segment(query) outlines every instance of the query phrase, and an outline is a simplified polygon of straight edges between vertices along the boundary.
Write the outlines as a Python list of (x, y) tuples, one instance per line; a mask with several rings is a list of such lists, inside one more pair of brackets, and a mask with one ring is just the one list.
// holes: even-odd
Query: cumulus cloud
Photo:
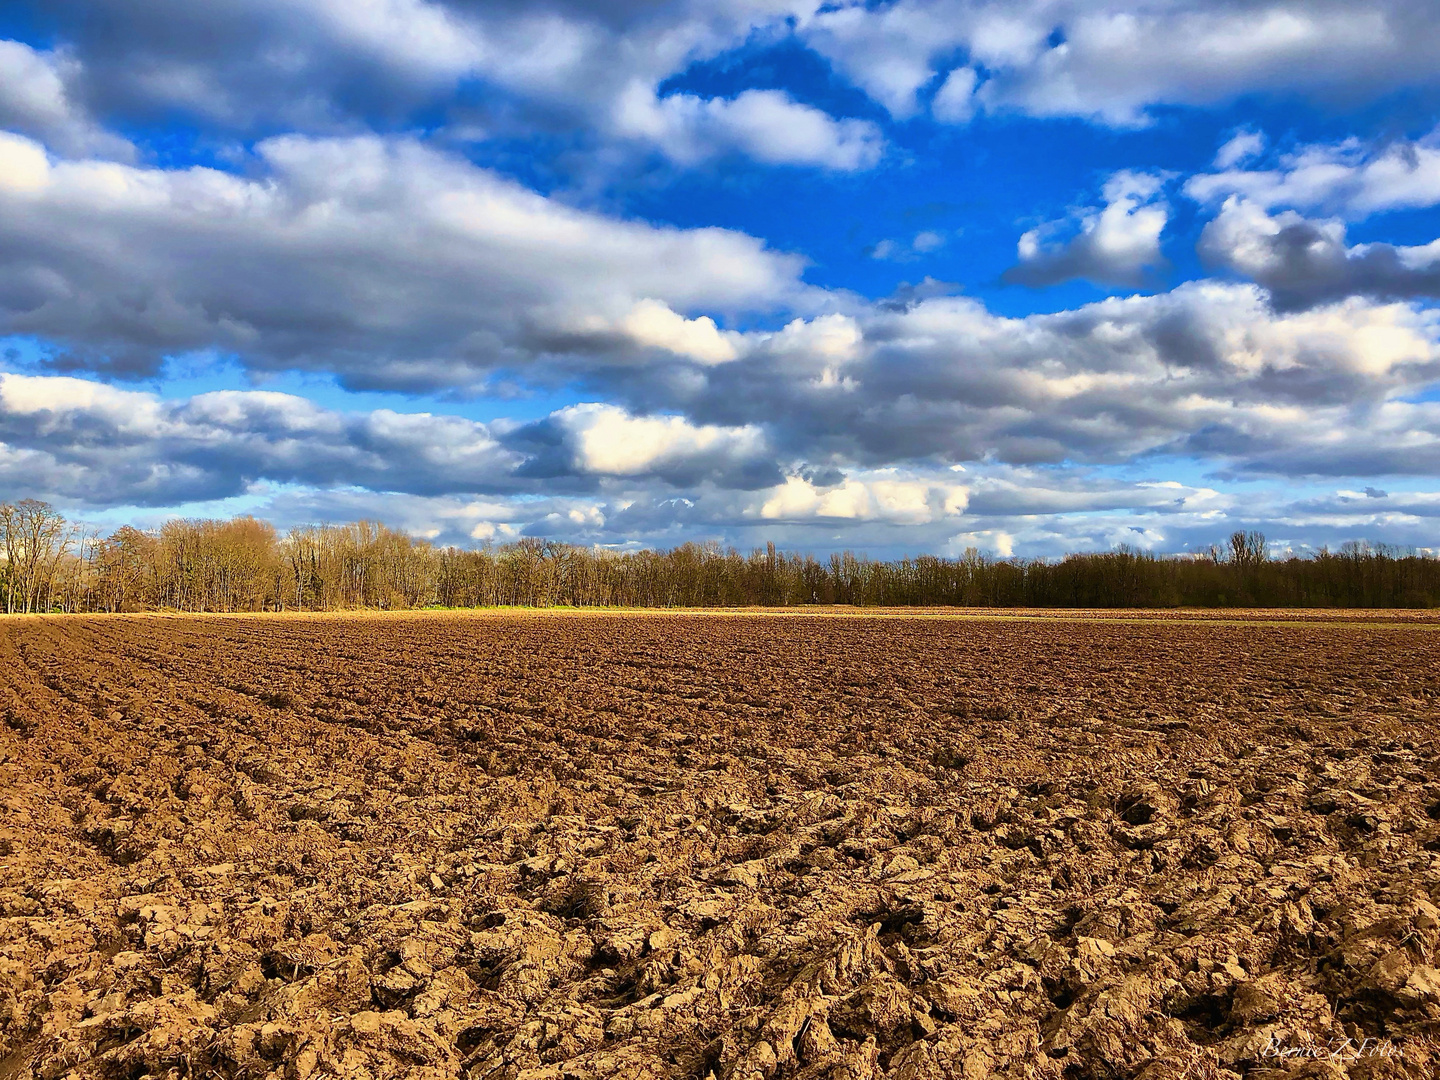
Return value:
[(815, 519), (834, 519), (848, 521), (883, 520), (890, 523), (919, 525), (962, 514), (968, 502), (968, 489), (965, 485), (881, 474), (866, 476), (846, 476), (836, 484), (822, 485), (800, 476), (788, 477), (784, 483), (766, 492), (746, 509), (748, 515), (771, 521), (805, 521)]
[(687, 484), (718, 482), (740, 490), (775, 483), (780, 473), (761, 429), (696, 425), (678, 416), (635, 416), (613, 405), (566, 406), (538, 424), (482, 423), (458, 417), (384, 409), (349, 413), (323, 408), (300, 396), (264, 391), (216, 391), (173, 401), (80, 378), (0, 374), (0, 444), (12, 465), (0, 470), (5, 490), (83, 504), (159, 505), (234, 497), (264, 482), (317, 487), (351, 486), (423, 496), (465, 493), (577, 493), (592, 490), (603, 479), (620, 478)]
[[(1440, 38), (1440, 22), (1431, 6), (1408, 0), (1389, 0), (1359, 8), (1342, 0), (1321, 0), (1303, 5), (1274, 2), (1201, 3), (1196, 0), (1032, 0), (1018, 4), (975, 0), (903, 0), (881, 6), (852, 1), (827, 5), (797, 20), (801, 38), (899, 118), (914, 114), (923, 90), (945, 76), (931, 109), (939, 120), (964, 123), (980, 109), (1048, 117), (1079, 117), (1122, 127), (1146, 124), (1155, 105), (1212, 105), (1258, 91), (1375, 98), (1402, 86), (1436, 84), (1432, 55)], [(945, 74), (958, 50), (969, 62)]]
[(1238, 413), (1188, 437), (1182, 451), (1205, 455), (1221, 447), (1232, 463), (1224, 472), (1232, 476), (1248, 474), (1335, 477), (1401, 476), (1430, 478), (1440, 471), (1440, 403), (1388, 401), (1358, 406), (1333, 405), (1314, 410), (1276, 408)]
[(26, 473), (5, 472), (5, 488), (79, 504), (165, 504), (238, 495), (259, 481), (316, 485), (348, 484), (420, 494), (504, 489), (522, 457), (504, 448), (487, 426), (458, 418), (380, 410), (362, 414), (340, 414), (293, 395), (256, 391), (219, 391), (176, 401), (74, 378), (18, 375), (0, 374), (0, 439), (10, 451), (34, 456), (41, 467)]
[[(180, 109), (237, 132), (267, 131), (276, 121), (305, 130), (347, 131), (357, 121), (402, 126), (422, 112), (447, 111), (456, 130), (566, 125), (611, 138), (647, 140), (681, 165), (732, 152), (752, 154), (764, 162), (853, 170), (873, 166), (884, 145), (875, 126), (860, 120), (837, 120), (776, 90), (748, 89), (732, 99), (656, 94), (661, 83), (696, 61), (716, 56), (812, 4), (757, 2), (590, 5), (582, 3), (472, 5), (431, 0), (375, 0), (363, 4), (327, 0), (265, 0), (252, 4), (187, 4), (166, 0), (141, 6), (109, 0), (61, 0), (46, 13), (71, 39), (88, 64), (81, 89), (111, 112), (142, 116)], [(466, 102), (462, 87), (479, 82), (520, 107), (486, 111)]]
[(969, 121), (974, 115), (977, 105), (975, 94), (980, 79), (974, 68), (961, 66), (948, 74), (932, 100), (932, 113), (939, 120), (949, 123), (963, 123)]
[[(41, 341), (45, 361), (0, 381), (0, 475), (11, 490), (95, 505), (248, 498), (282, 484), (271, 505), (311, 516), (353, 517), (387, 497), (422, 534), (483, 541), (536, 533), (589, 542), (666, 542), (700, 535), (957, 551), (969, 543), (1022, 552), (1127, 540), (1176, 544), (1248, 514), (1214, 490), (1109, 476), (1181, 454), (1219, 476), (1335, 478), (1327, 487), (1363, 493), (1363, 480), (1434, 472), (1440, 423), (1426, 393), (1440, 378), (1438, 314), (1413, 300), (1435, 296), (1440, 250), (1348, 242), (1344, 223), (1379, 211), (1440, 205), (1440, 136), (1377, 145), (1352, 141), (1276, 154), (1255, 131), (1236, 132), (1186, 191), (1215, 211), (1201, 243), (1205, 258), (1253, 283), (1203, 282), (1052, 314), (1008, 319), (931, 281), (877, 303), (804, 285), (802, 260), (733, 230), (664, 228), (544, 197), (419, 137), (353, 136), (366, 128), (553, 137), (580, 161), (691, 165), (735, 156), (850, 174), (898, 161), (876, 122), (833, 116), (784, 89), (744, 85), (749, 58), (773, 44), (809, 46), (892, 116), (962, 124), (983, 113), (1075, 117), (1123, 127), (1150, 123), (1158, 105), (1202, 105), (1268, 91), (1327, 94), (1350, 103), (1436, 81), (1437, 13), (1413, 0), (1295, 4), (1268, 0), (894, 0), (662, 0), (494, 0), (258, 0), (249, 4), (59, 0), (31, 7), (53, 50), (0, 42), (0, 254), (0, 332)], [(293, 396), (244, 390), (174, 401), (53, 372), (153, 377), (168, 359), (198, 353), (236, 359), (251, 374), (291, 369), (335, 373), (344, 387), (475, 392), (497, 384), (566, 389), (577, 404), (527, 424), (378, 409), (343, 413)], [(1077, 277), (1135, 289), (1163, 262), (1164, 177), (1117, 173), (1097, 205), (1026, 233), (1010, 279), (1040, 285)], [(98, 125), (135, 132), (180, 110), (195, 118), (205, 137), (254, 148), (217, 153), (234, 171), (125, 164), (130, 147)], [(1321, 532), (1384, 513), (1389, 536), (1412, 536), (1425, 502), (1385, 479), (1386, 498), (1327, 494), (1308, 509), (1277, 495), (1265, 513)], [(907, 260), (939, 249), (945, 234), (897, 232), (870, 254)]]
[(1200, 202), (1213, 204), (1237, 195), (1262, 208), (1287, 207), (1337, 213), (1354, 220), (1379, 212), (1440, 205), (1440, 129), (1420, 140), (1370, 145), (1353, 138), (1336, 144), (1306, 146), (1282, 157), (1275, 168), (1252, 170), (1227, 168), (1216, 161), (1222, 171), (1194, 176), (1185, 185), (1186, 193)]
[(980, 110), (1088, 119), (1120, 126), (1147, 123), (1154, 106), (1215, 104), (1258, 92), (1305, 93), (1369, 101), (1406, 86), (1435, 86), (1440, 24), (1432, 5), (1411, 0), (1381, 0), (1363, 7), (1341, 0), (1296, 4), (1275, 0), (1021, 0), (900, 0), (885, 4), (807, 0), (664, 0), (654, 3), (471, 3), (460, 0), (263, 0), (248, 4), (107, 0), (23, 0), (85, 66), (77, 86), (82, 102), (130, 117), (182, 108), (238, 130), (255, 131), (278, 119), (293, 125), (343, 127), (358, 117), (403, 122), (426, 110), (457, 105), (459, 86), (478, 81), (514, 98), (526, 113), (593, 132), (634, 133), (634, 86), (642, 106), (665, 114), (648, 122), (671, 149), (694, 155), (701, 131), (712, 133), (729, 149), (757, 149), (790, 162), (775, 113), (808, 144), (808, 160), (865, 161), (876, 152), (869, 136), (853, 126), (836, 150), (835, 119), (801, 114), (804, 107), (776, 98), (726, 101), (656, 93), (667, 79), (746, 45), (795, 37), (897, 118), (915, 116), (927, 97), (939, 120), (962, 124)]
[[(515, 477), (594, 483), (605, 443), (623, 444), (664, 483), (712, 482), (752, 491), (796, 464), (875, 469), (906, 462), (1115, 463), (1182, 450), (1204, 458), (1321, 470), (1314, 454), (1290, 457), (1250, 436), (1290, 409), (1305, 423), (1367, 429), (1366, 411), (1440, 379), (1434, 312), (1357, 297), (1278, 315), (1260, 286), (1198, 282), (1158, 295), (1115, 299), (1052, 315), (1004, 319), (965, 297), (935, 296), (900, 305), (843, 301), (848, 310), (795, 318), (778, 330), (728, 331), (693, 310), (836, 304), (799, 286), (797, 263), (736, 232), (662, 229), (570, 209), (472, 166), (402, 140), (279, 140), (262, 145), (263, 178), (51, 160), (33, 143), (13, 137), (0, 144), (0, 295), (7, 332), (42, 334), (71, 350), (54, 361), (96, 366), (97, 355), (147, 372), (164, 355), (195, 348), (235, 352), (252, 367), (335, 371), (351, 385), (468, 387), (498, 368), (539, 364), (539, 381), (561, 365), (605, 405), (490, 438), (517, 458)], [(1157, 189), (1126, 175), (1106, 192), (1124, 218), (1138, 215), (1125, 204)], [(439, 422), (386, 419), (389, 443), (413, 428), (418, 458)], [(1105, 234), (1107, 209), (1082, 236)]]
[(1159, 241), (1170, 212), (1162, 197), (1164, 177), (1127, 171), (1113, 175), (1104, 188), (1105, 208), (1085, 210), (1068, 219), (1050, 223), (1024, 232), (1017, 246), (1019, 262), (1005, 274), (1005, 280), (1038, 288), (1081, 277), (1097, 283), (1134, 287), (1144, 285), (1148, 272), (1164, 264)]
[(988, 470), (973, 481), (968, 507), (972, 514), (984, 518), (1049, 517), (1057, 515), (1096, 514), (1118, 511), (1149, 511), (1157, 513), (1195, 515), (1222, 512), (1232, 504), (1231, 497), (1211, 487), (1185, 484), (1176, 481), (1122, 480), (1090, 470), (1044, 470), (1014, 467)]
[[(771, 540), (786, 548), (818, 553), (850, 549), (882, 556), (914, 555), (924, 550), (959, 557), (971, 546), (998, 556), (1060, 555), (1070, 551), (1104, 550), (1121, 543), (1164, 551), (1204, 550), (1238, 528), (1260, 528), (1278, 545), (1302, 551), (1362, 538), (1433, 549), (1435, 520), (1440, 517), (1440, 491), (1392, 490), (1383, 502), (1323, 481), (1311, 485), (1250, 483), (1243, 498), (1208, 487), (1154, 479), (1126, 479), (1089, 469), (1033, 469), (977, 466), (971, 473), (969, 503), (961, 515), (931, 511), (924, 522), (907, 513), (851, 517), (803, 515), (791, 519), (762, 517), (756, 512), (770, 492), (736, 493), (705, 487), (681, 497), (636, 487), (595, 495), (486, 496), (379, 494), (351, 488), (320, 490), (293, 487), (246, 496), (243, 506), (288, 526), (322, 520), (378, 519), (441, 543), (507, 542), (529, 534), (584, 544), (666, 546), (699, 537), (748, 550)], [(942, 475), (911, 469), (888, 480), (946, 487)], [(879, 477), (862, 473), (854, 479), (861, 485)], [(227, 512), (221, 503), (206, 513)]]
[(745, 90), (733, 99), (716, 98), (706, 99), (688, 93), (656, 97), (652, 89), (636, 82), (619, 101), (614, 127), (620, 135), (645, 138), (676, 162), (687, 165), (730, 151), (742, 152), (761, 162), (774, 165), (813, 165), (847, 172), (875, 167), (883, 153), (884, 141), (879, 129), (869, 121), (851, 119), (837, 120), (820, 110), (794, 101), (787, 93), (774, 90)]
[(708, 363), (726, 360), (734, 344), (710, 320), (683, 317), (698, 307), (719, 314), (807, 304), (798, 259), (769, 251), (755, 238), (727, 230), (662, 228), (574, 209), (409, 139), (283, 137), (259, 144), (257, 175), (244, 177), (204, 168), (160, 169), (93, 161), (50, 161), (39, 145), (15, 136), (0, 137), (0, 332), (40, 336), (63, 349), (56, 363), (135, 376), (154, 374), (166, 356), (209, 348), (257, 369), (302, 368), (336, 371), (349, 386), (468, 388), (498, 369), (584, 352), (658, 346)]
[(947, 243), (948, 237), (943, 233), (933, 230), (922, 230), (908, 240), (883, 239), (868, 249), (869, 256), (876, 259), (905, 262), (912, 261), (939, 250)]
[[(855, 3), (827, 4), (798, 24), (802, 41), (821, 55), (897, 118), (909, 118), (919, 110), (918, 93), (934, 76), (932, 57), (962, 45), (971, 26), (967, 4), (900, 1), (894, 4), (874, 5)], [(957, 83), (946, 100), (954, 107), (962, 84)]]
[(710, 478), (733, 487), (753, 487), (773, 480), (778, 470), (764, 432), (756, 426), (697, 425), (680, 416), (636, 416), (614, 405), (591, 403), (566, 407), (554, 414), (546, 423), (560, 433), (573, 470), (582, 474), (626, 477), (655, 476), (676, 484), (694, 484)]
[(1147, 123), (1149, 107), (1165, 104), (1209, 105), (1259, 91), (1334, 90), (1339, 85), (1372, 94), (1406, 79), (1430, 82), (1435, 77), (1423, 62), (1425, 44), (1396, 38), (1402, 26), (1433, 45), (1440, 25), (1414, 5), (1382, 4), (1364, 8), (1324, 1), (1300, 6), (1279, 3), (1165, 4), (1102, 3), (1068, 5), (1045, 49), (1000, 72), (985, 85), (986, 107), (1016, 109), (1032, 115), (1086, 117), (1121, 126)]
[(1232, 196), (1203, 231), (1198, 250), (1212, 263), (1247, 277), (1266, 288), (1278, 310), (1294, 311), (1356, 295), (1389, 301), (1440, 297), (1440, 240), (1423, 246), (1399, 246), (1382, 243), (1347, 245), (1345, 223), (1336, 219), (1314, 221), (1288, 210), (1273, 216), (1255, 204)]
[(622, 379), (609, 384), (610, 395), (644, 411), (675, 410), (704, 425), (762, 424), (783, 459), (875, 468), (906, 461), (1041, 463), (1117, 463), (1181, 451), (1217, 462), (1245, 459), (1249, 432), (1291, 413), (1317, 431), (1366, 430), (1368, 410), (1398, 396), (1414, 393), (1440, 378), (1440, 316), (1426, 310), (1353, 298), (1301, 312), (1277, 314), (1259, 286), (1198, 281), (1159, 295), (1110, 299), (1072, 311), (1018, 318), (999, 317), (971, 298), (950, 296), (792, 325), (781, 333), (751, 336), (746, 354), (732, 363), (706, 368), (682, 384)]
[(1253, 131), (1240, 131), (1224, 143), (1217, 152), (1213, 163), (1215, 168), (1224, 170), (1251, 159), (1263, 152), (1266, 145), (1264, 134)]
[(263, 0), (246, 4), (190, 4), (177, 0), (159, 0), (139, 6), (118, 0), (55, 0), (44, 5), (43, 19), (69, 41), (86, 66), (79, 90), (91, 101), (136, 116), (177, 109), (243, 130), (278, 120), (288, 124), (337, 124), (347, 114), (421, 105), (488, 62), (509, 66), (520, 78), (527, 67), (541, 66), (547, 50), (559, 65), (574, 51), (564, 47), (565, 31), (539, 13), (506, 21), (518, 33), (490, 32), (459, 8), (426, 0), (373, 0), (362, 4), (329, 0)]
[(76, 155), (96, 154), (127, 159), (133, 156), (133, 146), (126, 140), (103, 129), (74, 98), (72, 87), (80, 73), (80, 64), (71, 56), (57, 52), (43, 52), (17, 41), (0, 39), (0, 128), (38, 138), (62, 153)]
[(637, 344), (659, 348), (704, 364), (723, 363), (738, 357), (738, 344), (744, 339), (738, 333), (720, 331), (709, 316), (686, 319), (658, 301), (645, 299), (636, 303), (622, 322), (623, 331)]
[[(1221, 471), (1288, 479), (1264, 498), (1162, 479), (1121, 478), (1096, 465), (1005, 462), (1024, 399), (1012, 393), (973, 413), (951, 415), (950, 439), (969, 434), (1000, 450), (957, 471), (932, 457), (897, 465), (857, 465), (810, 442), (810, 458), (831, 464), (803, 466), (772, 444), (779, 425), (711, 425), (686, 416), (639, 414), (604, 403), (570, 407), (528, 426), (386, 410), (344, 414), (288, 394), (220, 391), (178, 401), (71, 377), (0, 375), (0, 482), (14, 496), (37, 495), (93, 515), (108, 508), (203, 503), (208, 514), (257, 509), (283, 524), (372, 516), (441, 542), (466, 543), (539, 535), (585, 543), (669, 543), (709, 536), (744, 545), (772, 540), (802, 548), (868, 547), (878, 552), (961, 551), (968, 546), (1033, 554), (1142, 542), (1168, 551), (1213, 542), (1235, 526), (1277, 522), (1313, 539), (1371, 537), (1411, 543), (1440, 513), (1440, 495), (1418, 498), (1405, 483), (1305, 496), (1303, 477), (1430, 476), (1440, 467), (1440, 404), (1389, 399), (1298, 405), (1207, 400), (1193, 375), (1168, 402), (1144, 378), (1129, 381), (1129, 396), (1149, 396), (1128, 415), (1094, 398), (1069, 419), (1105, 418), (1090, 429), (1098, 440), (1105, 424), (1132, 424), (1129, 436), (1110, 434), (1108, 446), (1143, 464), (1148, 441), (1133, 430), (1137, 414), (1150, 413), (1150, 446), (1170, 427), (1164, 449), (1208, 460)], [(1274, 353), (1243, 337), (1236, 342), (1262, 353), (1230, 361), (1261, 369)], [(944, 329), (946, 312), (919, 312), (931, 332)], [(1075, 378), (1051, 398), (1087, 393)]]

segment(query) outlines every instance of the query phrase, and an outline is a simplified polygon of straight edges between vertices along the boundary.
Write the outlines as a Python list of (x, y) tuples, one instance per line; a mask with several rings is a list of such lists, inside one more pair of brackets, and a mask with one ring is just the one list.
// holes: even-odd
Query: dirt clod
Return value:
[(1021, 1080), (1229, 1080), (1310, 1076), (1437, 1077), (1440, 1068), (1440, 637), (1428, 623), (1103, 622), (740, 616), (411, 615), (388, 617), (126, 617), (6, 620), (0, 632), (0, 1079), (468, 1077), (478, 1080)]

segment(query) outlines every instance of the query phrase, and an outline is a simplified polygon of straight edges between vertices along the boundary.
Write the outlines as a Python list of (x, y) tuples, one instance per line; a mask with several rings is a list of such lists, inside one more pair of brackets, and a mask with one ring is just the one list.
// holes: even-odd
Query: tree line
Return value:
[(1017, 607), (1440, 607), (1440, 559), (1359, 543), (1305, 557), (1270, 558), (1262, 535), (1244, 531), (1200, 554), (1161, 555), (1130, 548), (1070, 555), (1058, 560), (995, 559), (972, 549), (956, 559), (930, 556), (878, 561), (846, 552), (821, 559), (768, 546), (746, 554), (711, 543), (621, 552), (531, 538), (477, 549), (437, 546), (374, 522), (304, 526), (280, 535), (271, 524), (245, 515), (229, 520), (175, 519), (150, 532), (125, 526), (107, 535), (70, 522), (45, 502), (0, 503), (0, 595), (5, 613), (68, 612), (327, 610), (497, 606), (712, 607), (819, 605)]

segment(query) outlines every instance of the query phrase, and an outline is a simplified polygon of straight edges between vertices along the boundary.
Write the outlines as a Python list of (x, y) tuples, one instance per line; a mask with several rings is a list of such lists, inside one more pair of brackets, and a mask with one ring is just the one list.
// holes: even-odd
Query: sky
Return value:
[(1361, 541), (1440, 550), (1440, 8), (1427, 0), (895, 0), (207, 0), (10, 0), (0, 8), (0, 499), (40, 498), (95, 526), (253, 513), (281, 526), (370, 518), (445, 544), (472, 546), (530, 536), (628, 549), (704, 541), (805, 551), (1045, 557), (1124, 544), (1166, 553), (1204, 550), (1237, 529), (1261, 529), (1278, 555)]

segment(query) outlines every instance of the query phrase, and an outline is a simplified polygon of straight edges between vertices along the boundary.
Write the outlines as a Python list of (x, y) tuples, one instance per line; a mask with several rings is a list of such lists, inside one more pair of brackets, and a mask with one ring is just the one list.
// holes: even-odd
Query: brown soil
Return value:
[[(0, 1078), (278, 1077), (859, 1079), (1440, 1077), (1440, 635), (1432, 625), (973, 620), (787, 616), (436, 616), (14, 619), (0, 623)], [(1348, 1061), (1276, 1056), (1332, 1046)]]

